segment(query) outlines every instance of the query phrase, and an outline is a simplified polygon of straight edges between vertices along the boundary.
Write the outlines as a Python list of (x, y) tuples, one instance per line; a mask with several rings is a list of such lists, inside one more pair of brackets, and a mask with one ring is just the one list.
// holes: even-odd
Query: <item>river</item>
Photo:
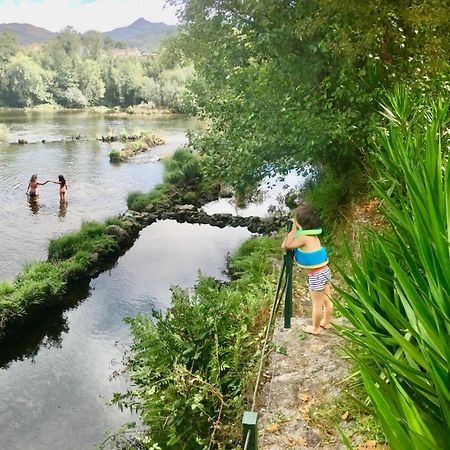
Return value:
[[(0, 209), (0, 279), (13, 277), (27, 261), (46, 258), (48, 240), (69, 231), (77, 230), (83, 220), (101, 220), (126, 210), (126, 194), (133, 190), (149, 191), (155, 184), (161, 182), (163, 173), (162, 164), (154, 164), (160, 156), (171, 152), (185, 143), (185, 131), (199, 127), (195, 119), (173, 115), (129, 117), (110, 116), (86, 112), (27, 112), (11, 110), (0, 110), (0, 122), (9, 126), (11, 143), (23, 139), (38, 143), (24, 145), (10, 144), (0, 144), (0, 188), (2, 205)], [(164, 137), (166, 144), (140, 154), (127, 163), (111, 164), (108, 155), (112, 148), (120, 148), (121, 144), (104, 143), (94, 140), (112, 130), (117, 134), (125, 130), (131, 132), (142, 129), (155, 131)], [(39, 187), (40, 196), (37, 202), (29, 203), (26, 191), (30, 175), (38, 173), (38, 180), (57, 179), (59, 174), (63, 174), (69, 186), (66, 204), (60, 205), (57, 185), (51, 183)], [(70, 140), (78, 135), (91, 141)], [(44, 138), (47, 142), (41, 143)]]
[[(225, 280), (226, 255), (234, 250), (251, 235), (246, 229), (214, 228), (207, 225), (179, 224), (173, 221), (160, 221), (144, 229), (132, 248), (108, 271), (91, 281), (89, 287), (70, 294), (71, 308), (48, 315), (13, 339), (0, 344), (0, 450), (91, 450), (122, 425), (137, 418), (128, 412), (121, 412), (115, 405), (107, 406), (114, 392), (124, 392), (130, 384), (124, 372), (124, 357), (131, 342), (129, 329), (122, 319), (155, 309), (164, 310), (170, 306), (170, 287), (176, 285), (192, 289), (200, 272)], [(194, 119), (179, 116), (137, 117), (106, 116), (85, 112), (27, 113), (19, 111), (0, 111), (0, 122), (9, 125), (11, 143), (21, 139), (38, 142), (26, 145), (0, 144), (0, 187), (3, 197), (3, 206), (0, 210), (0, 278), (13, 278), (27, 261), (46, 258), (48, 240), (69, 231), (77, 230), (83, 220), (101, 220), (126, 210), (126, 194), (134, 190), (148, 191), (162, 180), (163, 168), (158, 158), (173, 151), (184, 143), (186, 130), (199, 127)], [(118, 165), (111, 164), (107, 155), (117, 144), (108, 144), (93, 140), (71, 140), (72, 135), (93, 139), (112, 129), (116, 131), (142, 129), (158, 131), (165, 138), (166, 144)], [(31, 173), (38, 173), (40, 181), (63, 174), (68, 182), (67, 205), (60, 206), (57, 185), (41, 186), (37, 209), (29, 204), (25, 192)], [(283, 183), (277, 183), (269, 201), (238, 210), (226, 199), (208, 205), (207, 212), (231, 212), (243, 215), (264, 213), (276, 194), (298, 182), (298, 177), (291, 175)]]

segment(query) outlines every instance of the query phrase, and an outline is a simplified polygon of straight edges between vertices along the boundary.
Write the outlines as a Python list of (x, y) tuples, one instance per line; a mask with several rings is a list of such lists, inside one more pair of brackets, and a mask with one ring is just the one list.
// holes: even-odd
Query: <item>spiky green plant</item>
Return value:
[(450, 118), (448, 102), (438, 101), (428, 104), (399, 87), (382, 110), (389, 124), (380, 132), (380, 143), (375, 152), (375, 162), (379, 173), (373, 184), (384, 204), (383, 211), (390, 225), (387, 230), (367, 230), (360, 233), (360, 256), (357, 260), (349, 254), (353, 270), (351, 275), (343, 274), (349, 288), (341, 292), (343, 300), (338, 306), (353, 326), (342, 332), (365, 351), (352, 353), (357, 362), (372, 405), (393, 450), (429, 450), (446, 448), (450, 429), (450, 196), (449, 138), (448, 127)]

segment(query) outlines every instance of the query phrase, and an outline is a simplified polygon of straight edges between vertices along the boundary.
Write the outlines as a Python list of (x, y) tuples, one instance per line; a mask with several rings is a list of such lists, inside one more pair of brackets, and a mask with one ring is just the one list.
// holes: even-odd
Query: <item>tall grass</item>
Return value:
[(75, 255), (78, 251), (83, 251), (91, 253), (106, 253), (117, 248), (117, 244), (114, 238), (106, 232), (107, 225), (95, 222), (84, 222), (79, 231), (66, 234), (57, 239), (51, 240), (48, 247), (48, 256), (50, 260), (62, 260), (70, 258)]
[(372, 405), (393, 450), (429, 450), (447, 448), (450, 434), (450, 242), (450, 193), (449, 140), (448, 125), (450, 121), (449, 104), (442, 101), (428, 103), (398, 88), (382, 109), (389, 125), (380, 132), (379, 146), (375, 149), (374, 162), (378, 169), (378, 176), (374, 181), (374, 186), (384, 205), (383, 211), (390, 225), (389, 231), (369, 230), (359, 233), (360, 256), (358, 260), (349, 255), (353, 270), (352, 275), (343, 274), (349, 288), (342, 292), (343, 302), (337, 306), (354, 327), (342, 332), (360, 347), (353, 355), (357, 362)]

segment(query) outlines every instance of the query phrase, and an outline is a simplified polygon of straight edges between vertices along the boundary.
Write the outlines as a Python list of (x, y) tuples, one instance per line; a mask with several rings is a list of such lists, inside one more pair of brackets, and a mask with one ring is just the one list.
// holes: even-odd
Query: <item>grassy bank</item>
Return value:
[[(121, 250), (130, 237), (128, 233), (132, 231), (127, 223), (116, 219), (111, 219), (103, 224), (92, 222), (84, 222), (79, 231), (64, 235), (58, 239), (50, 241), (48, 249), (48, 260), (34, 262), (26, 265), (24, 269), (12, 282), (4, 281), (0, 283), (0, 337), (7, 332), (32, 320), (41, 313), (44, 308), (60, 304), (72, 285), (99, 273), (102, 266), (114, 256), (120, 254)], [(107, 227), (115, 224), (113, 229)], [(118, 229), (124, 232), (118, 233)]]
[(206, 180), (202, 173), (202, 162), (199, 156), (187, 150), (182, 149), (176, 151), (171, 158), (164, 160), (165, 171), (164, 174), (164, 183), (157, 185), (150, 193), (134, 192), (130, 193), (127, 199), (127, 204), (128, 208), (136, 211), (142, 211), (151, 205), (157, 204), (171, 206), (177, 204), (188, 203), (198, 206), (206, 202), (217, 198), (219, 191), (219, 187), (214, 181)]
[(149, 431), (139, 438), (144, 448), (153, 448), (153, 444), (168, 449), (221, 448), (235, 448), (239, 446), (241, 437), (240, 419), (252, 394), (263, 333), (270, 307), (280, 254), (279, 239), (263, 238), (250, 238), (228, 262), (234, 279), (228, 283), (222, 283), (210, 278), (201, 277), (192, 296), (185, 290), (176, 288), (173, 292), (172, 306), (166, 313), (154, 312), (153, 317), (142, 316), (129, 320), (134, 338), (133, 355), (129, 365), (129, 370), (135, 388), (125, 394), (115, 396), (120, 407), (129, 407), (140, 412), (143, 423)]
[(161, 145), (165, 143), (164, 139), (152, 132), (148, 131), (142, 131), (131, 134), (124, 132), (117, 136), (112, 135), (102, 136), (102, 141), (109, 142), (114, 142), (118, 141), (123, 142), (127, 142), (126, 146), (119, 150), (115, 149), (110, 152), (109, 157), (111, 162), (123, 161), (135, 155), (140, 152), (143, 152), (154, 146)]

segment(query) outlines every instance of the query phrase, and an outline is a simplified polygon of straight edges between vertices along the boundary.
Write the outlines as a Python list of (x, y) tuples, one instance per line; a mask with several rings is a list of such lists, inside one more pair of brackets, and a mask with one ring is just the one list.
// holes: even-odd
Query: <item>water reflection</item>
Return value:
[(69, 333), (69, 326), (67, 318), (64, 313), (65, 310), (72, 309), (78, 306), (82, 300), (86, 299), (90, 293), (89, 282), (85, 281), (72, 290), (57, 309), (49, 309), (43, 314), (39, 320), (26, 326), (26, 333), (23, 329), (19, 332), (10, 334), (6, 339), (0, 340), (1, 349), (0, 356), (0, 369), (6, 369), (15, 361), (23, 361), (29, 359), (33, 362), (41, 349), (62, 348), (63, 334)]
[(39, 208), (38, 197), (36, 196), (30, 197), (32, 196), (28, 196), (28, 202), (32, 215), (34, 215), (38, 214), (39, 210)]
[(60, 200), (60, 204), (58, 214), (58, 216), (60, 219), (65, 217), (66, 215), (67, 210), (68, 202), (64, 200)]

